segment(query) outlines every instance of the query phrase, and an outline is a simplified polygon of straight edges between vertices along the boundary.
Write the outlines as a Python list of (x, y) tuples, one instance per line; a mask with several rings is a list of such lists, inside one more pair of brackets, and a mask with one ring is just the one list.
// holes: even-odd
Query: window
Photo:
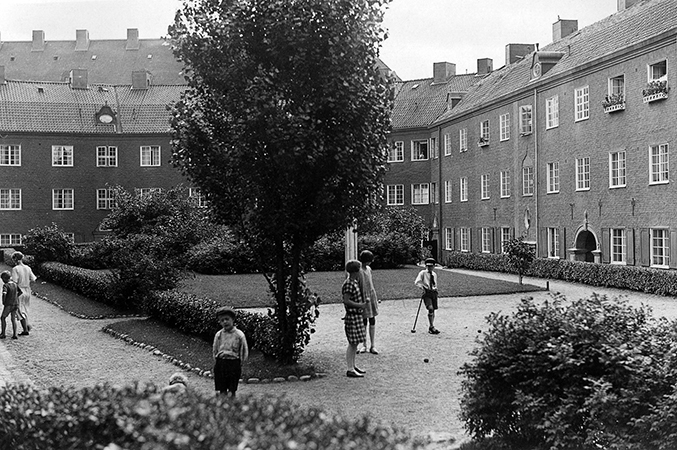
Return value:
[(135, 188), (135, 192), (137, 196), (141, 197), (149, 195), (155, 192), (160, 192), (162, 188)]
[(585, 191), (590, 190), (590, 157), (585, 157), (581, 158), (576, 158), (576, 191)]
[(481, 199), (488, 199), (490, 198), (489, 193), (489, 176), (488, 174), (485, 174), (481, 175)]
[(624, 187), (626, 184), (626, 155), (624, 150), (619, 152), (613, 152), (609, 154), (609, 188)]
[(616, 98), (623, 100), (625, 95), (625, 88), (624, 75), (620, 75), (620, 76), (609, 78), (608, 89), (608, 96)]
[(437, 187), (437, 183), (431, 183), (430, 185), (431, 197), (431, 201), (435, 204), (439, 204), (439, 192)]
[(109, 146), (97, 146), (97, 167), (117, 167), (118, 164), (117, 159), (117, 147)]
[(21, 189), (15, 188), (10, 188), (6, 189), (0, 189), (0, 210), (21, 210)]
[(522, 176), (523, 180), (523, 196), (533, 196), (534, 192), (534, 171), (533, 167), (524, 167)]
[(547, 243), (548, 253), (548, 258), (559, 258), (559, 228), (547, 228), (547, 233), (548, 239)]
[(74, 189), (52, 189), (53, 199), (53, 210), (74, 210)]
[(452, 150), (452, 146), (451, 135), (447, 133), (447, 134), (444, 135), (444, 155), (447, 156), (451, 155)]
[(102, 189), (97, 189), (97, 210), (109, 210), (115, 208), (114, 189), (108, 188)]
[(160, 166), (160, 146), (140, 146), (140, 166), (145, 167), (156, 166)]
[(589, 118), (589, 87), (587, 86), (575, 89), (575, 121), (585, 120)]
[(52, 166), (62, 166), (73, 167), (73, 146), (69, 146), (53, 145), (52, 148)]
[(459, 188), (460, 200), (462, 202), (466, 202), (469, 200), (468, 199), (467, 178), (463, 177), (460, 180)]
[(553, 96), (553, 97), (546, 99), (546, 129), (558, 127), (559, 123), (559, 117), (558, 96)]
[(453, 229), (448, 227), (446, 228), (445, 229), (445, 250), (453, 250)]
[(6, 247), (13, 246), (21, 245), (22, 243), (21, 238), (21, 234), (15, 233), (2, 233), (0, 236), (0, 246)]
[(558, 193), (560, 188), (559, 181), (559, 162), (547, 163), (547, 193)]
[(74, 243), (75, 243), (75, 234), (71, 232), (64, 232), (63, 235), (67, 238), (69, 242)]
[(446, 180), (448, 181), (445, 181), (445, 203), (451, 203), (452, 201), (452, 184), (450, 180)]
[(491, 251), (491, 245), (492, 239), (491, 232), (491, 228), (482, 228), (481, 230), (482, 242), (482, 253), (490, 253)]
[(611, 251), (610, 260), (612, 264), (626, 264), (626, 238), (625, 229), (612, 229), (610, 234), (611, 238), (611, 246), (610, 244)]
[(396, 141), (388, 150), (388, 155), (387, 162), (404, 162), (404, 141)]
[(428, 140), (419, 140), (415, 141), (411, 141), (411, 161), (418, 161), (427, 160), (429, 156), (428, 149)]
[(667, 229), (651, 229), (651, 266), (669, 267), (669, 253), (670, 249), (669, 244), (669, 233)]
[(427, 204), (430, 202), (429, 191), (429, 183), (423, 183), (419, 184), (412, 184), (412, 205), (418, 205)]
[(505, 141), (510, 139), (510, 115), (511, 114), (507, 113), (500, 116), (500, 141)]
[(468, 129), (464, 128), (459, 130), (459, 144), (460, 152), (464, 152), (467, 151), (467, 130)]
[(669, 172), (668, 149), (668, 144), (659, 144), (661, 145), (650, 146), (650, 177), (649, 184), (664, 184), (669, 182)]
[(387, 185), (387, 205), (404, 205), (404, 185), (398, 184), (400, 185)]
[(502, 227), (501, 230), (501, 253), (505, 253), (505, 246), (512, 238), (511, 229), (508, 227)]
[(479, 142), (477, 142), (481, 145), (485, 145), (489, 144), (490, 132), (490, 124), (489, 120), (485, 120), (485, 121), (480, 122), (480, 135)]
[(439, 157), (439, 148), (437, 144), (437, 138), (433, 136), (430, 140), (430, 144), (432, 155), (430, 156), (434, 159), (440, 158)]
[(0, 166), (21, 166), (21, 145), (0, 145)]
[(524, 105), (520, 107), (520, 135), (527, 135), (532, 133), (532, 105)]
[(206, 208), (208, 205), (205, 197), (198, 188), (189, 188), (189, 198), (194, 200), (195, 201), (198, 208)]
[(460, 250), (463, 252), (468, 252), (470, 249), (470, 229), (468, 228), (460, 228)]
[(663, 60), (648, 66), (648, 82), (657, 81), (667, 81), (667, 60)]
[(501, 198), (509, 198), (511, 194), (510, 175), (510, 171), (501, 171), (500, 176), (500, 194)]

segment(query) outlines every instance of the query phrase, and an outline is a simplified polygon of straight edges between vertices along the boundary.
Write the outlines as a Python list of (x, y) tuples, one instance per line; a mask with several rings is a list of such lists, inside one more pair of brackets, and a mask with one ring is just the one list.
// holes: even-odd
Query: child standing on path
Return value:
[(12, 280), (17, 283), (22, 292), (18, 299), (18, 315), (23, 328), (23, 331), (18, 335), (25, 336), (29, 335), (31, 328), (28, 318), (30, 307), (30, 302), (32, 293), (31, 290), (30, 283), (36, 281), (37, 277), (33, 273), (30, 267), (24, 264), (23, 261), (24, 255), (20, 252), (16, 252), (12, 254), (12, 258), (16, 265), (12, 269)]
[(243, 332), (235, 327), (234, 323), (236, 315), (233, 309), (226, 307), (222, 307), (217, 310), (217, 319), (222, 328), (216, 333), (213, 344), (213, 354), (215, 361), (214, 372), (215, 390), (219, 393), (224, 395), (229, 393), (233, 397), (235, 396), (242, 371), (242, 364), (248, 359), (248, 347), (246, 338)]
[(0, 276), (3, 282), (2, 293), (2, 298), (3, 308), (1, 316), (1, 330), (0, 339), (6, 338), (6, 319), (8, 315), (11, 316), (11, 321), (13, 332), (12, 339), (18, 339), (17, 334), (17, 326), (16, 317), (17, 317), (19, 289), (16, 283), (11, 280), (11, 276), (8, 271), (4, 271)]
[(355, 358), (358, 345), (366, 340), (366, 335), (365, 325), (363, 321), (363, 312), (364, 304), (359, 283), (361, 263), (356, 260), (351, 260), (346, 263), (345, 271), (349, 274), (342, 286), (342, 293), (346, 314), (344, 319), (345, 323), (345, 332), (348, 342), (348, 346), (346, 351), (347, 377), (356, 378), (362, 378), (366, 372), (360, 369), (355, 366)]
[[(372, 252), (368, 250), (363, 250), (360, 254), (358, 259), (361, 263), (361, 285), (362, 293), (365, 303), (363, 314), (363, 320), (365, 327), (369, 324), (368, 331), (368, 337), (365, 336), (364, 345), (356, 352), (364, 354), (367, 350), (371, 353), (377, 355), (379, 354), (375, 347), (375, 333), (376, 317), (378, 314), (378, 298), (373, 284), (372, 273), (370, 265), (374, 261), (374, 256)], [(367, 345), (370, 339), (372, 345)]]
[(435, 312), (438, 308), (438, 303), (437, 278), (436, 274), (433, 270), (436, 262), (433, 258), (427, 258), (425, 262), (426, 269), (420, 271), (415, 280), (415, 285), (423, 290), (422, 299), (428, 311), (429, 327), (429, 334), (438, 334), (441, 332), (434, 327)]

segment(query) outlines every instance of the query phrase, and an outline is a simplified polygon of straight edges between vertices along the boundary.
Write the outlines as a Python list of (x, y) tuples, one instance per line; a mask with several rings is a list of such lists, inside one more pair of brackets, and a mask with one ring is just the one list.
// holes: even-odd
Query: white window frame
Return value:
[(459, 230), (460, 250), (462, 252), (469, 252), (470, 250), (470, 240), (469, 242), (470, 236), (470, 232), (469, 228), (465, 227), (461, 227)]
[(482, 174), (481, 177), (481, 200), (485, 200), (490, 199), (489, 184), (489, 174)]
[(388, 149), (388, 153), (387, 162), (390, 163), (400, 162), (404, 162), (404, 141), (395, 141), (392, 146)]
[[(411, 161), (425, 161), (429, 159), (430, 155), (430, 145), (429, 140), (425, 139), (418, 140), (411, 140)], [(422, 150), (422, 146), (424, 146), (425, 150)], [(424, 151), (425, 153), (424, 157), (423, 155)]]
[(430, 149), (431, 159), (438, 159), (439, 157), (439, 148), (437, 140), (437, 137), (431, 137), (430, 140)]
[(480, 122), (480, 141), (483, 141), (484, 144), (489, 144), (490, 140), (490, 121), (491, 120), (487, 119), (485, 120)]
[(22, 210), (22, 190), (19, 188), (0, 188), (0, 210)]
[(626, 153), (623, 149), (622, 151), (613, 152), (609, 152), (609, 187), (610, 189), (626, 187), (627, 177), (627, 168)]
[(438, 184), (435, 182), (431, 182), (430, 185), (430, 202), (434, 204), (439, 204), (439, 195)]
[(482, 248), (481, 251), (483, 253), (491, 253), (491, 243), (492, 239), (491, 232), (491, 228), (486, 227), (482, 227), (481, 230), (482, 243), (481, 241)]
[(199, 188), (190, 187), (188, 193), (188, 197), (196, 202), (196, 206), (199, 208), (207, 208), (208, 204), (205, 196), (204, 196)]
[(461, 202), (467, 202), (468, 200), (468, 191), (467, 178), (465, 177), (461, 177), (459, 183), (459, 197)]
[(532, 134), (533, 130), (532, 125), (533, 121), (532, 116), (532, 105), (530, 104), (528, 105), (524, 105), (520, 106), (520, 135), (524, 136)]
[(508, 170), (500, 172), (500, 198), (510, 198), (511, 194), (510, 173)]
[(161, 146), (153, 145), (149, 146), (140, 146), (140, 167), (157, 167), (161, 166)]
[(52, 167), (73, 167), (74, 163), (74, 150), (72, 145), (52, 145)]
[(506, 141), (510, 139), (510, 113), (506, 113), (499, 116), (500, 122), (500, 141)]
[(613, 264), (625, 265), (627, 262), (627, 247), (626, 230), (623, 228), (612, 228), (610, 231), (610, 241), (609, 245), (610, 253), (610, 263)]
[(135, 194), (140, 197), (146, 196), (151, 194), (155, 192), (159, 192), (163, 189), (159, 188), (150, 188), (146, 187), (144, 188), (135, 188)]
[(0, 147), (0, 166), (21, 166), (21, 145), (7, 144), (2, 144)]
[(554, 95), (553, 97), (546, 99), (546, 129), (551, 129), (555, 128), (559, 126), (559, 108), (558, 95)]
[[(669, 70), (667, 57), (651, 64), (647, 64), (647, 82), (649, 83), (653, 81), (665, 81), (667, 84)], [(662, 75), (656, 77), (656, 70), (653, 69), (658, 67), (663, 63), (665, 63), (665, 73)]]
[(548, 258), (556, 259), (560, 259), (559, 244), (559, 228), (547, 228), (547, 242)]
[(522, 172), (522, 196), (526, 197), (527, 196), (533, 196), (535, 187), (534, 182), (534, 169), (531, 165), (526, 167), (523, 167)]
[(61, 189), (52, 189), (52, 210), (74, 210), (74, 189), (70, 188), (63, 188)]
[(387, 193), (387, 206), (393, 206), (404, 205), (404, 184), (395, 184), (393, 185), (387, 185), (386, 189)]
[(114, 146), (96, 146), (97, 158), (97, 167), (118, 167), (118, 147)]
[(584, 157), (582, 158), (576, 158), (575, 162), (576, 178), (576, 191), (590, 191), (590, 157)]
[(101, 188), (96, 190), (97, 198), (97, 210), (109, 210), (113, 209), (116, 205), (115, 200), (115, 190), (111, 188)]
[(452, 203), (452, 182), (449, 180), (445, 180), (445, 203)]
[(444, 156), (450, 156), (452, 152), (452, 143), (451, 134), (447, 132), (444, 136)]
[(411, 187), (411, 205), (425, 205), (430, 204), (430, 183), (414, 183)]
[(511, 231), (510, 227), (501, 227), (501, 246), (500, 253), (505, 253), (505, 245), (508, 241), (512, 239)]
[(669, 183), (669, 147), (667, 143), (662, 144), (652, 145), (649, 148), (649, 185), (665, 184)]
[[(609, 77), (608, 82), (608, 92), (607, 90), (609, 96), (620, 95), (625, 100), (625, 75), (623, 74), (613, 77)], [(615, 83), (616, 81), (620, 81), (619, 83)]]
[(658, 228), (652, 228), (650, 231), (651, 242), (650, 247), (651, 267), (662, 268), (666, 269), (669, 268), (670, 246), (670, 234), (668, 229)]
[(550, 194), (559, 193), (560, 187), (559, 162), (552, 162), (547, 164), (547, 193)]
[(449, 227), (445, 227), (445, 250), (453, 250), (453, 229)]
[(0, 247), (10, 247), (15, 246), (22, 245), (22, 235), (18, 233), (0, 233)]
[(462, 153), (467, 151), (468, 150), (467, 139), (467, 128), (463, 128), (459, 130), (459, 152)]
[(589, 118), (589, 86), (588, 85), (575, 89), (574, 97), (575, 99), (575, 122), (586, 120)]

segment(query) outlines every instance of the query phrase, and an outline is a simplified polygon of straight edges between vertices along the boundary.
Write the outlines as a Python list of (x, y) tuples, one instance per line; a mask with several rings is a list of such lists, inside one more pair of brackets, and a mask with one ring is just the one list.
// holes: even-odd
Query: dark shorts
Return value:
[(215, 390), (223, 393), (228, 392), (234, 393), (237, 391), (239, 380), (241, 376), (241, 363), (240, 359), (229, 359), (217, 358), (215, 362), (214, 371)]
[(12, 305), (4, 305), (1, 316), (3, 318), (8, 317), (11, 313), (15, 318), (18, 314), (18, 306), (19, 305), (16, 304)]
[(438, 310), (438, 292), (431, 290), (426, 290), (422, 296), (422, 299), (427, 309)]

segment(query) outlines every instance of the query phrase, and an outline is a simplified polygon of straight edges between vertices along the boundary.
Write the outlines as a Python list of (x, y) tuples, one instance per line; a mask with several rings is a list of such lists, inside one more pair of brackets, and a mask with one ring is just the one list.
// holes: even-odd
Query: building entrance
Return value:
[(597, 251), (597, 240), (595, 236), (592, 232), (585, 230), (581, 230), (577, 236), (575, 244), (576, 248), (575, 253), (575, 260), (590, 262), (595, 262), (595, 255), (593, 252)]

